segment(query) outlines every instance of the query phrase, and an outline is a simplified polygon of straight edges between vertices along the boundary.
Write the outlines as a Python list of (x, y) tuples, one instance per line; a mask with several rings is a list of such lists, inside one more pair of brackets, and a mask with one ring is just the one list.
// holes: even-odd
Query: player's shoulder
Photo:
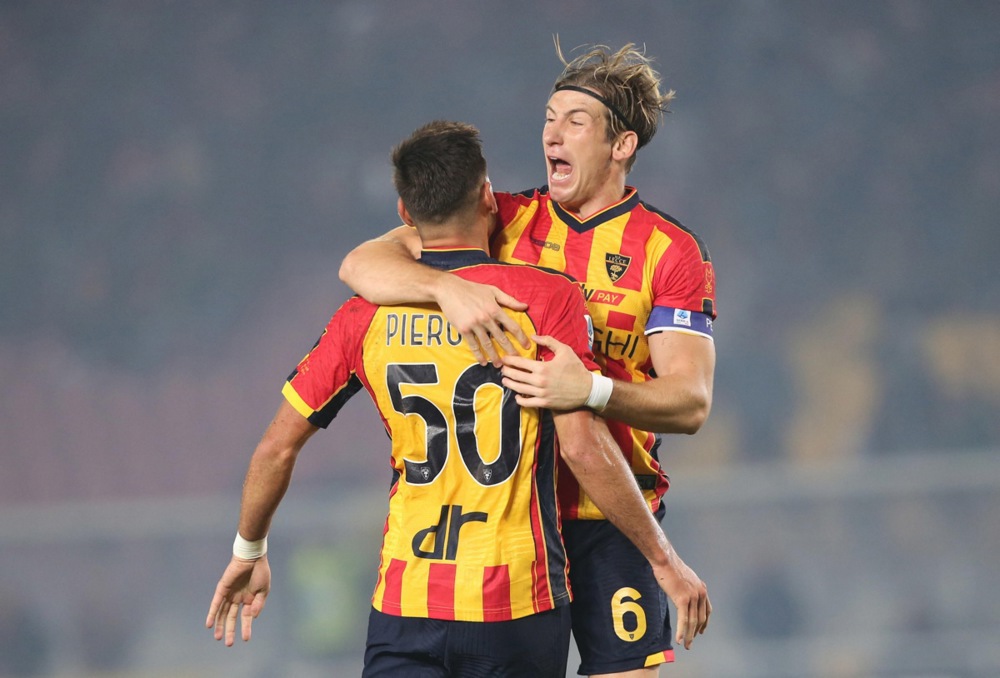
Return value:
[(551, 285), (559, 286), (568, 285), (576, 285), (577, 281), (570, 275), (562, 271), (546, 267), (530, 264), (496, 261), (492, 264), (498, 267), (506, 277), (510, 278), (518, 284)]
[(368, 301), (359, 295), (354, 295), (346, 300), (337, 310), (333, 315), (332, 322), (335, 321), (357, 323), (363, 323), (369, 321), (375, 314), (379, 307), (371, 302)]
[(496, 285), (513, 296), (530, 304), (530, 299), (540, 300), (549, 297), (563, 297), (572, 289), (579, 289), (579, 282), (569, 275), (554, 269), (528, 264), (500, 262), (498, 261), (490, 265), (496, 276)]
[(504, 191), (496, 191), (495, 194), (500, 195), (504, 195), (509, 198), (518, 199), (536, 199), (540, 197), (548, 195), (548, 185), (542, 185), (544, 186), (527, 188), (520, 191), (512, 191), (508, 192)]
[(669, 237), (671, 241), (680, 244), (698, 252), (704, 262), (712, 261), (709, 250), (704, 240), (696, 232), (668, 213), (644, 201), (640, 201), (638, 207), (655, 230)]
[(518, 205), (522, 206), (548, 198), (548, 186), (529, 188), (517, 192), (493, 191), (498, 203), (501, 207), (509, 205)]

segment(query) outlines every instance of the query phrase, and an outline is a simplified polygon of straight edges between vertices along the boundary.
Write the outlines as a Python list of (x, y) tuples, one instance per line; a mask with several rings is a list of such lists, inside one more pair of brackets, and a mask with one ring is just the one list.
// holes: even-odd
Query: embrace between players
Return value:
[(587, 675), (654, 676), (673, 656), (668, 596), (677, 608), (676, 642), (687, 648), (706, 629), (712, 609), (705, 585), (676, 553), (659, 525), (668, 479), (658, 460), (659, 433), (696, 433), (709, 414), (714, 374), (714, 271), (703, 242), (670, 217), (644, 202), (625, 181), (639, 149), (650, 141), (670, 100), (645, 55), (629, 44), (616, 52), (597, 46), (567, 63), (549, 95), (542, 137), (548, 185), (516, 194), (493, 192), (476, 128), (442, 120), (421, 127), (392, 151), (399, 212), (406, 225), (356, 248), (342, 263), (341, 278), (360, 294), (342, 305), (283, 387), (285, 399), (249, 461), (233, 557), (217, 586), (205, 624), (230, 646), (240, 617), (245, 641), (271, 587), (265, 541), (272, 517), (288, 487), (297, 455), (314, 431), (328, 426), (344, 403), (361, 388), (368, 390), (392, 439), (393, 480), (366, 643), (364, 676), (565, 676), (571, 628)]

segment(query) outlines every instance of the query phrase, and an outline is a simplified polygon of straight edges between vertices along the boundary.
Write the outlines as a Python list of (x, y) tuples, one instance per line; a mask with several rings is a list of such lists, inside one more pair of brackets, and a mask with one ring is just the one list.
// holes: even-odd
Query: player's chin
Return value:
[(552, 200), (561, 204), (567, 201), (572, 196), (568, 186), (562, 185), (559, 183), (553, 182), (550, 178), (549, 189), (549, 195)]

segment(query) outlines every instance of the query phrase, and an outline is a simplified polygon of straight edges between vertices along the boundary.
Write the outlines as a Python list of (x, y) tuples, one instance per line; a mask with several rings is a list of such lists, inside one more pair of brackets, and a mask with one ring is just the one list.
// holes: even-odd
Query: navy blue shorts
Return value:
[(363, 674), (363, 678), (443, 678), (450, 677), (473, 678), (510, 677), (566, 678), (570, 632), (570, 607), (564, 605), (553, 610), (509, 621), (495, 622), (463, 622), (388, 615), (372, 609), (370, 613)]
[[(578, 674), (589, 675), (625, 671), (673, 661), (672, 636), (667, 597), (656, 581), (648, 561), (620, 531), (606, 520), (565, 520), (561, 526), (570, 564), (570, 578), (574, 599), (571, 606), (573, 633), (582, 661)], [(658, 521), (662, 519), (665, 510), (662, 504), (656, 515)]]

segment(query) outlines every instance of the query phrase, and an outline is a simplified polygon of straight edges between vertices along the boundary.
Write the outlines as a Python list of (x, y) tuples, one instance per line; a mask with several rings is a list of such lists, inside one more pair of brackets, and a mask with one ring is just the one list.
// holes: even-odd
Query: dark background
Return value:
[(697, 231), (712, 252), (718, 282), (717, 368), (714, 413), (697, 437), (664, 440), (663, 459), (674, 481), (665, 526), (685, 558), (707, 581), (717, 609), (712, 631), (670, 671), (679, 676), (992, 676), (1000, 672), (1000, 653), (989, 649), (1000, 630), (1000, 583), (988, 564), (1000, 557), (1000, 131), (1000, 4), (984, 1), (708, 2), (139, 2), (2, 2), (0, 10), (0, 559), (0, 646), (24, 648), (0, 660), (0, 675), (229, 675), (302, 675), (357, 670), (388, 482), (388, 441), (364, 393), (306, 449), (271, 543), (277, 586), (251, 646), (224, 651), (199, 626), (229, 550), (245, 463), (279, 401), (281, 383), (349, 293), (336, 274), (349, 248), (397, 224), (388, 150), (417, 126), (434, 118), (460, 119), (481, 128), (495, 187), (516, 191), (545, 182), (540, 137), (545, 99), (560, 68), (552, 43), (557, 32), (565, 52), (585, 43), (644, 45), (677, 102), (629, 177), (643, 198)]

